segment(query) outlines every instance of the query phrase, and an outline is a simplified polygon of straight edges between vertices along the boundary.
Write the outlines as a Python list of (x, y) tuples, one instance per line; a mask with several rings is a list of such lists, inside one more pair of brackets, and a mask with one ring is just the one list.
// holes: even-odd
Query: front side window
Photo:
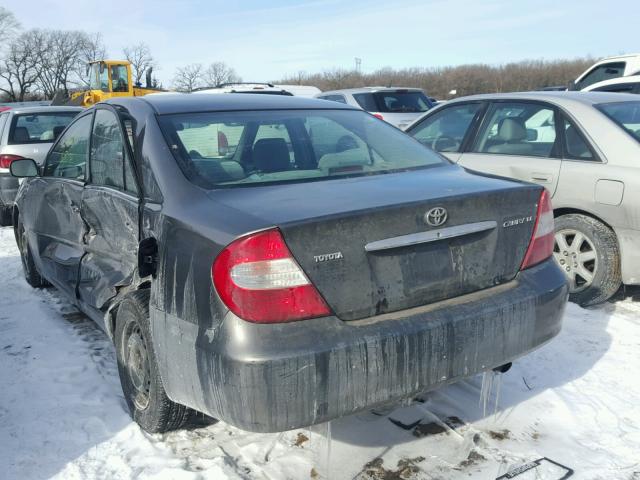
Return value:
[(111, 73), (111, 83), (113, 92), (128, 92), (128, 74), (127, 69), (125, 65), (113, 65), (110, 67)]
[(9, 135), (8, 144), (21, 144), (52, 143), (71, 121), (76, 116), (78, 112), (70, 111), (72, 112), (48, 113), (18, 114), (13, 118)]
[(631, 102), (625, 102), (602, 104), (595, 106), (620, 127), (624, 129), (628, 133), (640, 143), (640, 101), (633, 101)]
[(135, 191), (135, 182), (131, 173), (127, 174), (130, 169), (127, 153), (118, 118), (113, 112), (105, 109), (100, 109), (96, 111), (92, 135), (90, 168), (92, 184), (107, 186), (122, 190)]
[(610, 79), (624, 76), (624, 72), (626, 64), (625, 62), (610, 62), (596, 67), (587, 74), (580, 81), (576, 83), (576, 89), (581, 90), (593, 84)]
[(277, 182), (296, 182), (325, 180), (345, 175), (354, 176), (371, 175), (420, 168), (433, 167), (446, 164), (442, 158), (395, 128), (360, 111), (344, 110), (325, 110), (195, 113), (160, 116), (160, 123), (169, 145), (185, 174), (191, 181), (206, 188), (247, 186)]
[(481, 103), (472, 103), (456, 106), (446, 107), (428, 118), (412, 129), (409, 133), (420, 142), (433, 149), (440, 152), (458, 152), (462, 146), (463, 140), (466, 134), (481, 106)]
[(48, 155), (43, 175), (45, 176), (84, 180), (88, 158), (89, 142), (92, 115), (89, 114), (79, 119), (71, 125), (59, 140)]
[(497, 102), (491, 107), (484, 125), (472, 150), (478, 153), (501, 154), (521, 156), (550, 157), (557, 155), (555, 151), (556, 131), (554, 110), (547, 106), (535, 103)]

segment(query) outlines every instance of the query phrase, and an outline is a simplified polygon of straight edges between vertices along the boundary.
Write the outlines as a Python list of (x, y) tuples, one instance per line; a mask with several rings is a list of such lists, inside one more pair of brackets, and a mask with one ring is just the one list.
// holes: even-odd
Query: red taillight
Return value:
[(212, 277), (214, 285), (221, 299), (232, 312), (242, 319), (259, 323), (279, 323), (325, 316), (332, 313), (317, 290), (308, 279), (291, 254), (278, 229), (272, 229), (243, 237), (234, 241), (221, 251), (212, 265)]
[(18, 160), (23, 158), (22, 156), (9, 154), (3, 154), (1, 155), (0, 156), (0, 168), (8, 169), (13, 161)]
[(540, 196), (534, 228), (531, 240), (522, 264), (521, 270), (531, 267), (547, 259), (552, 255), (554, 246), (554, 216), (548, 191), (544, 189)]
[(381, 115), (383, 114), (377, 113), (373, 113), (372, 115), (377, 118), (381, 120), (384, 120), (383, 116)]

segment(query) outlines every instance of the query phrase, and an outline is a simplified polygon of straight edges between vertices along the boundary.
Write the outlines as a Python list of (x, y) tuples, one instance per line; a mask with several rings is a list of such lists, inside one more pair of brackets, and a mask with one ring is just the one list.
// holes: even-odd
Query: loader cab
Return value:
[(93, 92), (97, 93), (101, 100), (114, 97), (132, 95), (132, 83), (130, 63), (125, 61), (96, 61), (89, 64), (89, 68), (90, 88)]

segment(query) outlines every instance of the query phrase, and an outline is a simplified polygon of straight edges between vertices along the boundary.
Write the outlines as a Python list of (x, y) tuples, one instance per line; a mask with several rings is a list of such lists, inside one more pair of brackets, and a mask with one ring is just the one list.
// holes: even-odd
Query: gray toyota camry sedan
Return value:
[(105, 329), (115, 344), (122, 388), (133, 418), (148, 432), (161, 432), (187, 425), (197, 411), (252, 431), (282, 431), (318, 423), (402, 398), (503, 365), (544, 344), (558, 333), (568, 294), (567, 280), (553, 260), (553, 215), (547, 192), (537, 185), (466, 172), (398, 130), (360, 110), (330, 102), (297, 97), (230, 95), (169, 95), (114, 99), (86, 110), (69, 125), (50, 150), (42, 169), (29, 159), (11, 162), (12, 175), (28, 178), (19, 189), (13, 221), (27, 281), (36, 288), (52, 284)]

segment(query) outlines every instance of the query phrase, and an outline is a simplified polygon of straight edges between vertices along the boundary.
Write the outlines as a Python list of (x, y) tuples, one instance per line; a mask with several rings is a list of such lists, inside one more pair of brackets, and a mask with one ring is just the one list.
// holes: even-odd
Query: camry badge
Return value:
[(424, 220), (427, 224), (431, 226), (436, 227), (443, 225), (447, 221), (448, 215), (447, 210), (442, 207), (436, 207), (429, 210), (424, 216)]

